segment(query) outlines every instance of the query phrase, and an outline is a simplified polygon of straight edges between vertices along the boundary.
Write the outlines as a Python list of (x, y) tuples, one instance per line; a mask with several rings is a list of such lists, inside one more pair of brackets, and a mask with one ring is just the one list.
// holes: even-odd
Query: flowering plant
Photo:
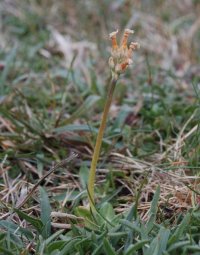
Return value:
[(109, 64), (111, 71), (111, 76), (112, 76), (108, 91), (107, 99), (106, 100), (102, 117), (101, 122), (98, 133), (95, 146), (90, 169), (89, 176), (88, 189), (88, 193), (90, 204), (90, 208), (94, 210), (94, 188), (96, 169), (97, 164), (99, 157), (103, 136), (106, 125), (106, 121), (112, 100), (114, 90), (118, 79), (120, 75), (125, 72), (125, 71), (132, 62), (132, 55), (133, 51), (139, 48), (139, 44), (132, 41), (129, 47), (127, 45), (128, 36), (134, 31), (126, 28), (123, 36), (122, 41), (120, 48), (118, 45), (116, 35), (117, 37), (118, 30), (110, 34), (110, 38), (112, 42), (111, 56), (109, 59)]

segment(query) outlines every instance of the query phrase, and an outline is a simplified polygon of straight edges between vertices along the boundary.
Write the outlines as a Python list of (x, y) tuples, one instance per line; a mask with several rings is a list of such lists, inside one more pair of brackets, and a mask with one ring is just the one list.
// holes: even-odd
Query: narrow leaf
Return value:
[(41, 215), (41, 220), (43, 224), (44, 227), (42, 233), (43, 238), (45, 238), (45, 239), (49, 237), (51, 233), (51, 208), (48, 196), (45, 190), (40, 185), (40, 197)]
[(7, 220), (1, 220), (0, 222), (0, 226), (6, 229), (12, 233), (16, 232), (14, 233), (17, 234), (22, 235), (22, 234), (28, 238), (31, 239), (33, 238), (33, 234), (27, 229), (23, 228), (12, 222)]
[(140, 249), (147, 243), (150, 241), (148, 240), (144, 240), (140, 241), (133, 245), (133, 244), (129, 246), (125, 253), (125, 255), (133, 255), (134, 253), (135, 252)]
[(151, 207), (149, 213), (149, 219), (146, 225), (146, 230), (148, 234), (151, 230), (155, 222), (156, 218), (156, 216), (158, 208), (158, 204), (160, 193), (160, 186), (158, 186), (154, 195), (153, 199), (151, 203)]
[(177, 227), (174, 233), (171, 237), (169, 241), (169, 245), (173, 244), (176, 240), (180, 240), (179, 239), (182, 235), (184, 232), (186, 228), (188, 228), (190, 220), (190, 218), (191, 218), (189, 213), (187, 214), (186, 214), (180, 225)]
[(43, 228), (43, 224), (41, 220), (35, 218), (28, 215), (20, 210), (16, 209), (13, 210), (19, 215), (19, 218), (20, 216), (23, 220), (24, 219), (32, 225), (37, 230), (40, 235), (41, 233)]
[(145, 252), (146, 255), (150, 254), (155, 255), (163, 255), (166, 250), (167, 245), (170, 233), (170, 230), (166, 229), (163, 227), (161, 227), (158, 234), (153, 240), (150, 245), (150, 246)]
[(109, 239), (104, 238), (103, 244), (104, 250), (106, 255), (116, 255), (116, 253), (114, 249), (108, 240)]
[(89, 170), (87, 166), (83, 164), (80, 169), (79, 174), (80, 181), (81, 185), (83, 188), (84, 189), (86, 189), (88, 182)]

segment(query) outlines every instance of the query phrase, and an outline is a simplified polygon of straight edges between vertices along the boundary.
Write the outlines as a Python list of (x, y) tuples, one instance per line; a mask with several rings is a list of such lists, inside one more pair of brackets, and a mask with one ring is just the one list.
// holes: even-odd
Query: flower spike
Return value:
[(110, 38), (112, 41), (112, 49), (115, 50), (119, 47), (118, 46), (116, 36), (118, 32), (118, 30), (115, 31), (111, 33), (110, 34)]
[(131, 42), (130, 47), (129, 45), (128, 57), (131, 58), (132, 56), (133, 51), (139, 49), (140, 48), (140, 44), (135, 42)]
[(134, 33), (134, 31), (129, 29), (125, 29), (125, 30), (120, 47), (118, 45), (116, 36), (118, 32), (118, 30), (110, 34), (110, 38), (112, 41), (112, 45), (111, 56), (109, 59), (109, 65), (111, 69), (112, 75), (113, 77), (117, 77), (127, 69), (130, 64), (132, 64), (132, 55), (133, 51), (139, 49), (139, 44), (135, 42), (131, 42), (130, 46), (128, 48), (127, 44), (128, 38), (129, 35)]
[(123, 35), (121, 47), (125, 48), (126, 50), (127, 46), (127, 42), (128, 38), (129, 35), (134, 33), (134, 31), (129, 29), (125, 29), (124, 35)]

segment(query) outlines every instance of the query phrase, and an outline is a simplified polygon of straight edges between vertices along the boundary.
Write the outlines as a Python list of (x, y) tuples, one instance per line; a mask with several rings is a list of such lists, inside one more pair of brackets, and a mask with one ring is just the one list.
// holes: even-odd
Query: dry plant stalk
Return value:
[(118, 30), (110, 34), (110, 38), (112, 42), (111, 56), (109, 59), (109, 66), (111, 70), (111, 81), (109, 85), (107, 97), (105, 104), (104, 109), (102, 116), (101, 122), (98, 133), (92, 159), (90, 171), (89, 173), (88, 192), (90, 207), (92, 209), (94, 209), (94, 187), (96, 171), (97, 164), (99, 157), (104, 131), (105, 130), (108, 113), (110, 108), (115, 87), (120, 75), (125, 72), (125, 71), (132, 62), (132, 55), (133, 51), (139, 48), (139, 44), (132, 41), (129, 47), (127, 45), (128, 36), (134, 33), (134, 31), (126, 28), (123, 36), (121, 45), (118, 46), (116, 35), (117, 37)]

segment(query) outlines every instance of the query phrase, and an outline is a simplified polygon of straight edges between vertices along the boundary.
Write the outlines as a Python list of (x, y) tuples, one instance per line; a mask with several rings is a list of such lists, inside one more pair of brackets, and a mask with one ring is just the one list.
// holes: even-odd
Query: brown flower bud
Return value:
[(109, 65), (111, 69), (112, 73), (113, 76), (117, 76), (117, 77), (127, 69), (129, 65), (133, 63), (132, 59), (132, 55), (133, 51), (139, 49), (140, 45), (139, 44), (135, 42), (131, 42), (130, 46), (128, 48), (127, 44), (128, 38), (129, 35), (134, 33), (134, 31), (129, 29), (125, 29), (125, 30), (120, 47), (118, 45), (116, 35), (117, 37), (118, 30), (111, 33), (110, 34), (110, 38), (112, 42), (112, 45), (111, 56), (109, 59)]

